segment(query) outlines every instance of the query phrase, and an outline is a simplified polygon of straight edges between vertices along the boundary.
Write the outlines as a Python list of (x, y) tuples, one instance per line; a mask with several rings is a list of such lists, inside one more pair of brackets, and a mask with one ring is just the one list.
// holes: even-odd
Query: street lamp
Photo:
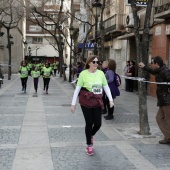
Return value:
[(93, 14), (95, 18), (95, 38), (94, 51), (94, 55), (97, 55), (98, 51), (97, 50), (97, 31), (98, 17), (99, 17), (101, 13), (101, 9), (102, 5), (99, 1), (100, 0), (95, 0), (92, 4)]
[(9, 56), (8, 67), (8, 80), (11, 80), (11, 46), (15, 43), (11, 40), (14, 38), (10, 35), (12, 34), (9, 34), (9, 30), (7, 33), (8, 37), (8, 42), (7, 47), (9, 52)]
[(30, 46), (28, 48), (29, 56), (28, 59), (30, 63), (31, 57), (31, 47)]
[(37, 52), (39, 48), (40, 50), (40, 47), (38, 46), (36, 46), (36, 58), (37, 56)]
[(27, 41), (23, 41), (24, 45), (24, 54), (23, 59), (24, 61), (27, 54), (27, 45), (28, 45)]
[(69, 72), (69, 82), (73, 81), (71, 80), (72, 78), (71, 77), (72, 73), (71, 75), (72, 71), (72, 37), (74, 33), (74, 28), (72, 27), (69, 28), (71, 40), (70, 51), (70, 59)]

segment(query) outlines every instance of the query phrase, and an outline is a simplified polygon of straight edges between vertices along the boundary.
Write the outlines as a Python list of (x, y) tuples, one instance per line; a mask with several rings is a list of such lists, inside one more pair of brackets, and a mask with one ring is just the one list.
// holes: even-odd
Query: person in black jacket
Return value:
[(169, 75), (168, 75), (170, 72), (169, 68), (167, 68), (163, 62), (162, 58), (159, 56), (155, 56), (157, 57), (152, 58), (152, 68), (147, 66), (142, 62), (141, 62), (138, 64), (140, 68), (142, 68), (148, 72), (156, 76), (155, 77), (156, 82), (158, 82), (157, 87), (156, 93), (157, 95), (157, 99), (158, 101), (157, 106), (159, 106), (159, 109), (156, 116), (156, 120), (159, 127), (161, 131), (164, 135), (164, 139), (158, 142), (161, 144), (166, 144), (170, 143), (170, 85), (164, 84), (158, 84), (164, 82), (169, 82), (170, 80)]

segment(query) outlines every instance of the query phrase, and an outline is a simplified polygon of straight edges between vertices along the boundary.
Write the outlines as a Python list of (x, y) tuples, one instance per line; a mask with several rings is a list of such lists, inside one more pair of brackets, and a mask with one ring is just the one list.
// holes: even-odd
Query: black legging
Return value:
[(85, 132), (86, 136), (87, 145), (91, 145), (92, 144), (91, 141), (92, 135), (93, 137), (100, 128), (101, 126), (101, 107), (93, 108), (88, 108), (84, 106), (81, 105), (82, 112), (83, 112), (86, 124), (85, 128)]
[(26, 78), (21, 78), (21, 82), (23, 90), (26, 90), (28, 77), (24, 77)]
[(49, 86), (50, 78), (43, 78), (44, 82), (44, 90), (46, 90), (47, 91)]
[(54, 69), (54, 74), (56, 77), (56, 73), (57, 69)]
[(111, 109), (110, 106), (110, 102), (107, 96), (106, 97), (106, 102), (108, 113), (108, 115), (113, 115), (114, 111), (114, 105)]
[(36, 92), (37, 92), (38, 86), (38, 78), (34, 78), (34, 87)]

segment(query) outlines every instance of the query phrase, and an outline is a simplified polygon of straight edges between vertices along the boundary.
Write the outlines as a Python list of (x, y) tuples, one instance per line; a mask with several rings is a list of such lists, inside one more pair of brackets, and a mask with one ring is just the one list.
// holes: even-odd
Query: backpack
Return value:
[(116, 73), (115, 74), (114, 80), (117, 87), (119, 87), (121, 84), (121, 80), (120, 76)]

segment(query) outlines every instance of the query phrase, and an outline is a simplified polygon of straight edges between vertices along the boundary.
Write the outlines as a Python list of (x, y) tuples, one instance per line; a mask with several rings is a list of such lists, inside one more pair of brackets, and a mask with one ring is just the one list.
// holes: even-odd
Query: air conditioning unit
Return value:
[[(126, 23), (127, 27), (134, 27), (134, 20), (133, 13), (129, 13), (126, 17)], [(140, 15), (138, 15), (138, 27), (140, 27)]]

